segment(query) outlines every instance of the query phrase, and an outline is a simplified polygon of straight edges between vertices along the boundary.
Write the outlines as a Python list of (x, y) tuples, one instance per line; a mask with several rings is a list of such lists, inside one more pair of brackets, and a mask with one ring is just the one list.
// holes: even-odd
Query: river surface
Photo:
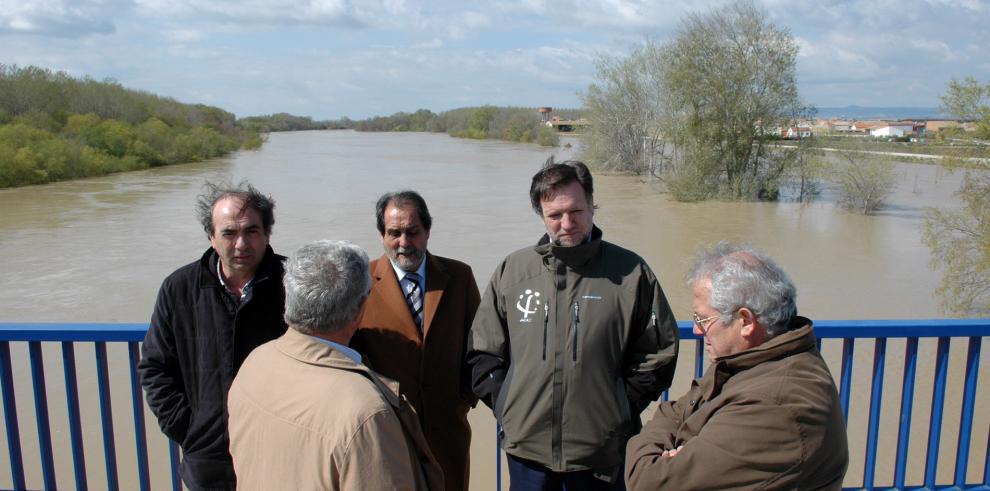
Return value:
[[(272, 247), (285, 255), (308, 241), (325, 238), (350, 240), (364, 247), (372, 258), (383, 252), (374, 221), (374, 201), (385, 191), (409, 188), (422, 192), (435, 219), (428, 248), (434, 253), (461, 259), (472, 266), (482, 290), (497, 263), (509, 252), (535, 242), (543, 232), (542, 223), (528, 206), (529, 179), (547, 157), (574, 158), (574, 149), (452, 138), (441, 134), (320, 131), (272, 134), (262, 149), (222, 159), (19, 189), (0, 190), (0, 257), (4, 257), (0, 296), (0, 321), (147, 322), (162, 278), (178, 267), (197, 258), (209, 244), (193, 213), (193, 203), (205, 180), (248, 180), (276, 201)], [(884, 211), (867, 217), (835, 208), (829, 189), (815, 203), (672, 202), (652, 184), (636, 177), (596, 175), (596, 223), (604, 230), (605, 238), (640, 253), (654, 269), (679, 320), (690, 318), (690, 298), (683, 279), (695, 250), (720, 239), (744, 240), (766, 251), (788, 271), (798, 286), (800, 313), (814, 319), (897, 319), (942, 317), (935, 292), (941, 273), (929, 268), (930, 252), (921, 240), (925, 207), (958, 207), (959, 174), (949, 174), (932, 165), (898, 163), (900, 183)], [(494, 422), (486, 408), (473, 410), (472, 489), (493, 489), (495, 467)], [(117, 444), (124, 490), (133, 487), (133, 473), (128, 467), (130, 414), (126, 392), (115, 396), (115, 412), (121, 420)], [(99, 490), (103, 481), (98, 419), (91, 418), (87, 447), (90, 485)], [(164, 445), (150, 412), (148, 420), (154, 473), (168, 466)], [(27, 376), (19, 376), (18, 394), (22, 426), (33, 420)], [(693, 345), (685, 344), (674, 395), (686, 389)], [(61, 487), (72, 487), (69, 452), (56, 452)], [(62, 392), (58, 364), (49, 373), (50, 400)], [(872, 346), (857, 347), (857, 366), (870, 367)], [(859, 483), (860, 462), (852, 462), (846, 485)], [(824, 351), (838, 378), (838, 346)], [(26, 460), (33, 461), (29, 431), (22, 430)], [(916, 409), (914, 421), (924, 429), (928, 413)], [(851, 446), (862, 448), (863, 435), (851, 433)], [(36, 468), (29, 475), (29, 486), (40, 487)], [(974, 442), (974, 461), (980, 462), (982, 444)], [(976, 427), (986, 428), (985, 406)], [(56, 442), (65, 429), (53, 422)], [(865, 412), (868, 402), (853, 402), (857, 411)], [(82, 409), (96, 411), (95, 401), (87, 400)], [(45, 348), (47, 358), (58, 358), (56, 350)], [(80, 354), (79, 367), (93, 364)], [(0, 483), (10, 478), (3, 464)], [(880, 463), (878, 483), (888, 467)], [(861, 424), (859, 416), (852, 416), (849, 425)], [(61, 414), (53, 401), (53, 421)], [(899, 388), (899, 377), (885, 385)], [(126, 391), (126, 374), (117, 379)], [(947, 407), (948, 419), (959, 410)], [(897, 438), (883, 441), (891, 449)], [(893, 341), (890, 350), (903, 350)], [(933, 351), (923, 343), (922, 353)]]

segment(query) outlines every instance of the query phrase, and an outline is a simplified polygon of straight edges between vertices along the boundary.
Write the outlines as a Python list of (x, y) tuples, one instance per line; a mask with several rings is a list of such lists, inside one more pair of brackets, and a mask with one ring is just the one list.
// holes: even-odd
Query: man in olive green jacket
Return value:
[(704, 337), (705, 347), (713, 362), (703, 377), (694, 381), (688, 393), (678, 400), (661, 404), (652, 420), (627, 445), (626, 475), (629, 490), (680, 489), (840, 489), (849, 459), (844, 420), (834, 382), (819, 352), (811, 321), (797, 315), (795, 287), (786, 274), (766, 255), (745, 247), (722, 243), (702, 255), (690, 275), (696, 334)]
[(361, 363), (361, 355), (346, 346), (357, 327), (370, 287), (367, 256), (359, 247), (346, 243), (322, 241), (302, 247), (287, 263), (285, 275), (286, 306), (285, 319), (290, 328), (282, 337), (256, 348), (242, 365), (229, 393), (229, 416), (230, 448), (239, 489), (348, 490), (380, 490), (439, 491), (443, 489), (443, 474), (430, 452), (416, 416), (406, 400), (399, 395), (398, 384), (377, 375)]
[(640, 412), (670, 385), (677, 353), (676, 324), (660, 285), (647, 264), (637, 254), (602, 239), (602, 231), (593, 225), (593, 190), (591, 174), (582, 162), (551, 162), (534, 176), (530, 193), (534, 210), (543, 218), (547, 233), (538, 244), (510, 254), (496, 269), (477, 312), (469, 335), (468, 356), (475, 393), (493, 410), (504, 431), (502, 445), (508, 456), (511, 486), (514, 491), (537, 489), (621, 489), (622, 462), (626, 440), (640, 429)]

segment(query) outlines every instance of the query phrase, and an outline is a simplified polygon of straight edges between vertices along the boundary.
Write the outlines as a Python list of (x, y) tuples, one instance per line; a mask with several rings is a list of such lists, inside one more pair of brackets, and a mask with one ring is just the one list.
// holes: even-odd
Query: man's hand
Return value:
[(674, 449), (664, 450), (661, 455), (663, 457), (669, 457), (671, 458), (675, 456), (682, 450), (683, 446), (684, 445), (681, 445)]

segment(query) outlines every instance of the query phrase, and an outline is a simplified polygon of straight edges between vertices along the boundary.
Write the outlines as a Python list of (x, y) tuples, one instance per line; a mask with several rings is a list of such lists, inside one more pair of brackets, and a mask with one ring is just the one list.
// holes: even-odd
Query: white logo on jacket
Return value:
[[(532, 290), (528, 289), (519, 295), (516, 306), (519, 311), (523, 313), (523, 315), (518, 322), (531, 322), (532, 320), (529, 316), (538, 312), (538, 307), (541, 303), (539, 298), (541, 294)], [(522, 302), (525, 297), (525, 304)]]

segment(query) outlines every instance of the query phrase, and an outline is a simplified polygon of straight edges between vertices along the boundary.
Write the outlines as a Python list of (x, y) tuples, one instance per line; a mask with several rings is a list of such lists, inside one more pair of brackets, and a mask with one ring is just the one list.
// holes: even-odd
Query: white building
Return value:
[(901, 137), (914, 132), (914, 124), (890, 124), (870, 129), (870, 136), (879, 137)]

